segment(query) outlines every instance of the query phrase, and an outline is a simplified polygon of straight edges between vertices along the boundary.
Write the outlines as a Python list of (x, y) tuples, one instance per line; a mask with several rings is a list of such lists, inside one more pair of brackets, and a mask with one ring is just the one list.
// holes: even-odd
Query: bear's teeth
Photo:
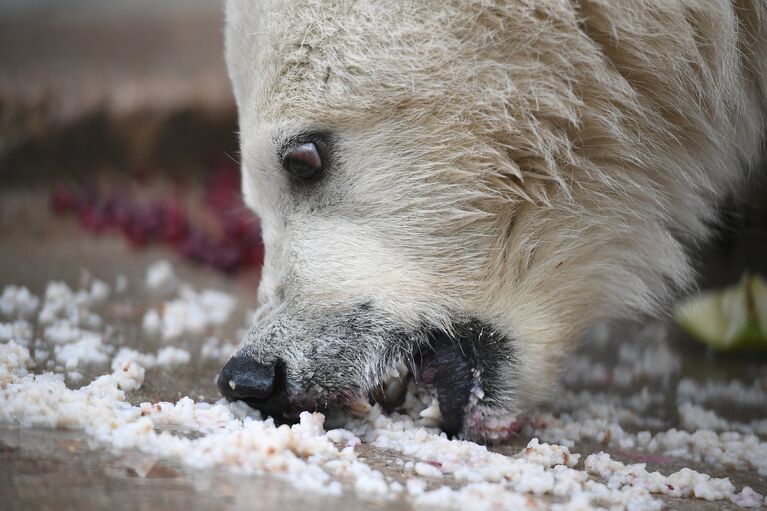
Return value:
[(432, 420), (437, 421), (442, 417), (439, 405), (438, 399), (433, 398), (431, 404), (426, 408), (421, 411), (419, 415), (423, 418)]
[(349, 410), (356, 416), (361, 417), (366, 415), (371, 409), (371, 405), (364, 399), (360, 397), (349, 405)]
[(407, 388), (400, 379), (392, 379), (385, 384), (384, 396), (386, 403), (392, 406), (399, 406), (404, 401)]

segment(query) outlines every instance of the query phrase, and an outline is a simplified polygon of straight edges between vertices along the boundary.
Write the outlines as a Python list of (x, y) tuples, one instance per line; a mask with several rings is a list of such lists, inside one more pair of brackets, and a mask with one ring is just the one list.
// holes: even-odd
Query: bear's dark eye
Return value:
[(295, 177), (304, 180), (313, 178), (319, 174), (323, 168), (323, 163), (321, 155), (315, 143), (307, 142), (289, 148), (284, 154), (282, 161), (283, 168)]

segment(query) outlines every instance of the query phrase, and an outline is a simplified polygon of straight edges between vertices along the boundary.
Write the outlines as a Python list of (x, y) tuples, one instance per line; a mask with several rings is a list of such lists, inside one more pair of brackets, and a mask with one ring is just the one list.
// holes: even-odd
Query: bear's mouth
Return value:
[(390, 372), (381, 384), (377, 386), (365, 397), (359, 398), (348, 407), (355, 413), (365, 412), (368, 404), (378, 403), (388, 412), (401, 410), (405, 400), (408, 387), (411, 382), (418, 386), (427, 386), (436, 398), (436, 406), (431, 406), (426, 415), (438, 422), (441, 429), (450, 436), (458, 435), (462, 430), (465, 418), (472, 396), (480, 399), (485, 396), (482, 387), (482, 370), (475, 344), (472, 341), (478, 326), (465, 325), (449, 333), (442, 331), (430, 331), (421, 337), (426, 340), (417, 346), (406, 364), (401, 363), (397, 369)]
[(454, 326), (449, 332), (441, 330), (431, 330), (424, 333), (406, 364), (400, 363), (397, 369), (391, 372), (366, 396), (359, 397), (345, 407), (358, 415), (364, 414), (372, 404), (378, 403), (387, 411), (414, 412), (406, 409), (406, 393), (411, 382), (417, 387), (426, 387), (436, 400), (428, 409), (421, 412), (421, 416), (433, 419), (446, 434), (453, 436), (462, 434), (468, 425), (474, 429), (483, 429), (486, 417), (479, 411), (502, 407), (497, 395), (499, 389), (513, 382), (502, 382), (499, 365), (514, 359), (511, 342), (488, 325), (478, 321), (471, 321)]
[(482, 389), (481, 370), (474, 345), (466, 341), (465, 337), (454, 339), (443, 333), (438, 333), (430, 349), (422, 353), (416, 379), (418, 383), (432, 385), (436, 391), (439, 407), (440, 419), (440, 427), (450, 436), (456, 435), (461, 431), (472, 394), (476, 397), (484, 397), (484, 390)]
[(387, 412), (405, 412), (405, 402), (409, 386), (413, 384), (436, 398), (436, 402), (420, 415), (428, 418), (450, 436), (460, 435), (465, 428), (467, 416), (478, 402), (493, 405), (493, 394), (498, 376), (497, 365), (499, 361), (508, 359), (511, 344), (491, 327), (478, 321), (470, 321), (454, 326), (450, 331), (438, 330), (425, 330), (408, 337), (417, 341), (411, 345), (409, 353), (390, 353), (388, 357), (388, 370), (369, 391), (352, 390), (336, 392), (324, 391), (321, 396), (311, 396), (305, 391), (290, 387), (283, 366), (275, 368), (275, 392), (268, 400), (242, 399), (250, 406), (259, 410), (279, 423), (292, 423), (297, 421), (302, 411), (327, 412), (343, 408), (358, 416), (365, 415), (372, 405), (378, 404)]

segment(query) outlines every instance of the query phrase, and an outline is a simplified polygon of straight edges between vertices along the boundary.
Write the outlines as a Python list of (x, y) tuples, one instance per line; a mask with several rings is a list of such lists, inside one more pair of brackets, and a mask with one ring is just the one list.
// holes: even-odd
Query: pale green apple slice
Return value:
[(767, 350), (767, 285), (761, 277), (746, 275), (737, 285), (725, 289), (706, 292), (691, 298), (676, 307), (675, 316), (680, 325), (696, 338), (717, 350)]
[(756, 275), (751, 282), (751, 292), (754, 310), (759, 326), (761, 333), (765, 336), (767, 336), (767, 282), (762, 278)]

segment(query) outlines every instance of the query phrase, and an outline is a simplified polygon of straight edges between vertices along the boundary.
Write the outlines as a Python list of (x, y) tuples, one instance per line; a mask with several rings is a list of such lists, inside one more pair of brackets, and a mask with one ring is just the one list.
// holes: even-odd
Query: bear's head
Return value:
[(242, 399), (276, 417), (292, 419), (301, 411), (353, 406), (406, 367), (438, 390), (444, 429), (476, 439), (499, 438), (514, 428), (515, 418), (555, 387), (557, 373), (588, 322), (626, 310), (649, 310), (658, 298), (689, 275), (680, 243), (667, 232), (655, 182), (634, 167), (638, 143), (619, 117), (615, 105), (635, 106), (598, 57), (598, 50), (578, 36), (577, 17), (558, 1), (548, 11), (507, 2), (496, 8), (467, 2), (260, 2), (229, 0), (226, 10), (226, 58), (239, 110), (243, 191), (247, 204), (260, 216), (266, 253), (259, 293), (260, 306), (249, 334), (221, 374), (219, 386), (229, 399)]

